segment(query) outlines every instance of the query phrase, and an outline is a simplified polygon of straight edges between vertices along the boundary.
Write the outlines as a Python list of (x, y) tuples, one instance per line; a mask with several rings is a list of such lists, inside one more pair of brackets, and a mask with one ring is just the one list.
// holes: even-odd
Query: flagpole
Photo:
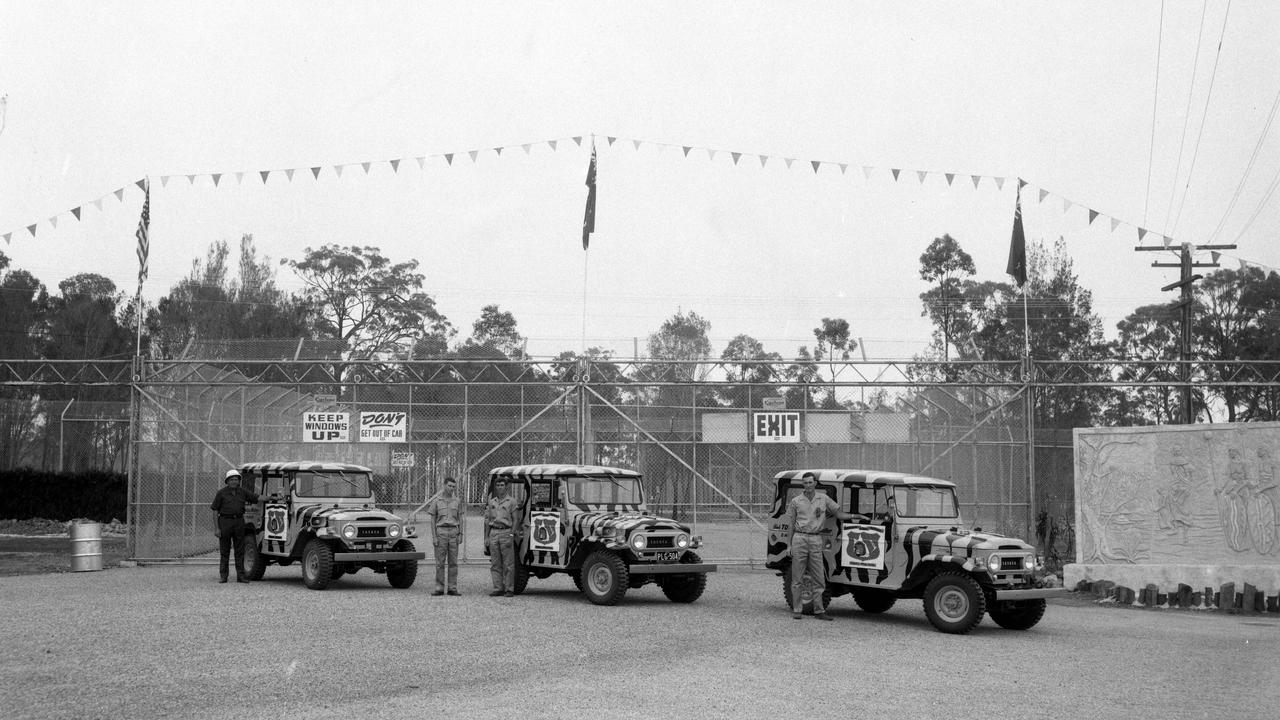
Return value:
[(582, 355), (585, 359), (587, 350), (586, 341), (587, 311), (588, 289), (588, 277), (589, 249), (585, 249), (583, 255), (584, 259), (583, 282), (582, 317), (581, 340), (581, 347)]

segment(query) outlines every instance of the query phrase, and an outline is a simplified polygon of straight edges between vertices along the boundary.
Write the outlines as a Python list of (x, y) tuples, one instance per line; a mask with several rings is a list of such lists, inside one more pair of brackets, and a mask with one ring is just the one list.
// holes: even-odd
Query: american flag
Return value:
[(137, 241), (137, 255), (139, 262), (139, 285), (148, 277), (149, 233), (149, 181), (145, 181), (144, 186), (145, 198), (136, 235)]
[(595, 226), (596, 196), (596, 174), (597, 166), (596, 149), (593, 141), (591, 158), (585, 183), (588, 188), (588, 195), (584, 217), (582, 241), (584, 251), (588, 249), (590, 236), (594, 232)]

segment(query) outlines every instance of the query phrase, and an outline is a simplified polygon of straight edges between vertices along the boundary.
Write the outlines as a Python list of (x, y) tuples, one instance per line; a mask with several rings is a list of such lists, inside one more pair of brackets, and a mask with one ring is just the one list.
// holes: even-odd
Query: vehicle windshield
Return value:
[(371, 496), (369, 473), (332, 471), (330, 472), (300, 472), (296, 474), (295, 491), (299, 497), (347, 498), (367, 498)]
[(593, 504), (622, 504), (639, 505), (643, 500), (641, 485), (639, 478), (572, 478), (567, 481), (569, 502), (576, 505)]
[(895, 500), (898, 515), (903, 517), (920, 518), (958, 518), (957, 507), (953, 487), (900, 487), (895, 490)]

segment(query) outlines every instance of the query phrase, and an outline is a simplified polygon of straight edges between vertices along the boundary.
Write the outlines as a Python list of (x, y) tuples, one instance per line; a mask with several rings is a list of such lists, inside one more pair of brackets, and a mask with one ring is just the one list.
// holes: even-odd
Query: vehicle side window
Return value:
[(865, 516), (868, 519), (875, 513), (875, 504), (874, 491), (872, 488), (860, 487), (850, 487), (850, 502), (848, 510), (852, 514)]
[(530, 486), (530, 498), (534, 509), (548, 509), (556, 506), (555, 497), (555, 483), (552, 481), (533, 481)]
[(889, 501), (888, 490), (885, 488), (877, 488), (874, 492), (872, 515), (873, 519), (878, 521), (890, 519), (891, 515), (889, 507)]

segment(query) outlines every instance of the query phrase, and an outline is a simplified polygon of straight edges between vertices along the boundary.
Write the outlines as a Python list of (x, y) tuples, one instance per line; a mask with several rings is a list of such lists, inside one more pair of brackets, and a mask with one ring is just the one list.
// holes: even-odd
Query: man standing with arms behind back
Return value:
[(219, 539), (219, 559), (220, 583), (228, 582), (228, 569), (229, 555), (234, 545), (234, 553), (237, 582), (248, 583), (249, 579), (244, 566), (245, 542), (245, 529), (244, 516), (246, 503), (257, 503), (259, 499), (258, 495), (241, 488), (241, 474), (234, 469), (227, 472), (224, 479), (224, 487), (217, 492), (210, 506), (215, 514), (215, 522), (216, 532)]
[(508, 493), (508, 480), (500, 477), (493, 482), (493, 495), (487, 503), (484, 519), (485, 547), (491, 558), (491, 575), (494, 590), (489, 595), (512, 597), (514, 593), (516, 554), (514, 535), (519, 529), (517, 524), (520, 520), (520, 512), (518, 504)]
[(460, 596), (457, 586), (459, 538), (464, 534), (464, 521), (465, 513), (461, 499), (457, 495), (457, 482), (454, 477), (445, 476), (443, 492), (427, 505), (427, 512), (430, 519), (436, 566), (436, 585), (432, 595), (440, 596), (446, 593), (451, 596)]
[(838, 504), (828, 494), (817, 492), (817, 476), (811, 473), (803, 477), (803, 492), (793, 497), (787, 506), (786, 515), (791, 532), (789, 543), (791, 558), (792, 590), (792, 618), (802, 619), (802, 593), (806, 577), (811, 581), (814, 618), (831, 622), (831, 617), (825, 613), (822, 595), (826, 584), (823, 553), (824, 539), (821, 534), (826, 518), (830, 515), (842, 520), (851, 520), (854, 516), (850, 513), (840, 512)]

